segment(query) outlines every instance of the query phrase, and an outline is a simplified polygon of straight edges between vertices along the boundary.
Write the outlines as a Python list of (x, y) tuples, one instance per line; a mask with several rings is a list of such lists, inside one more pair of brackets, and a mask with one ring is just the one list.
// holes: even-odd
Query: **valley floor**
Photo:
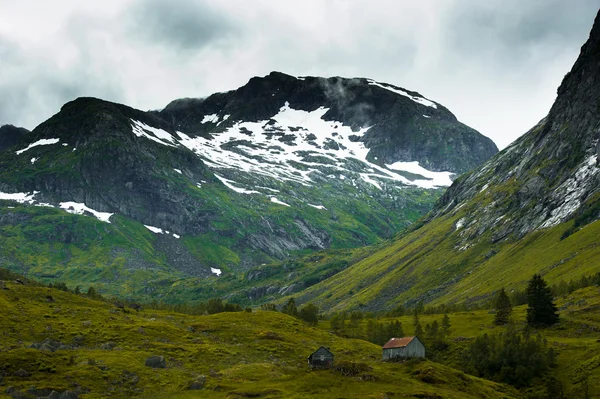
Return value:
[[(382, 363), (380, 346), (360, 340), (342, 338), (321, 329), (307, 326), (301, 321), (280, 313), (265, 311), (226, 313), (209, 316), (194, 316), (155, 310), (125, 311), (105, 302), (95, 301), (82, 296), (43, 287), (27, 286), (6, 282), (6, 290), (0, 288), (0, 337), (0, 397), (47, 397), (52, 391), (63, 392), (68, 390), (82, 398), (123, 397), (239, 398), (246, 397), (281, 398), (327, 397), (338, 398), (511, 398), (520, 396), (513, 388), (470, 376), (444, 365), (432, 362)], [(337, 366), (346, 365), (345, 371), (335, 370), (312, 371), (308, 369), (306, 357), (321, 345), (332, 348)], [(166, 368), (152, 368), (144, 365), (149, 356), (164, 356)], [(188, 390), (193, 383), (202, 390)]]
[[(474, 337), (503, 330), (492, 325), (493, 315), (486, 311), (451, 313), (450, 349), (438, 359), (447, 365), (428, 360), (399, 363), (381, 362), (381, 347), (362, 340), (343, 338), (331, 333), (328, 321), (321, 321), (316, 329), (282, 313), (265, 311), (224, 313), (208, 316), (198, 316), (148, 309), (138, 312), (54, 289), (6, 282), (6, 289), (0, 289), (0, 377), (0, 397), (38, 398), (48, 396), (52, 390), (59, 392), (70, 391), (82, 398), (120, 397), (231, 398), (257, 397), (264, 398), (525, 398), (525, 393), (509, 386), (474, 377), (457, 370), (460, 351)], [(582, 375), (588, 374), (590, 398), (600, 390), (600, 287), (588, 287), (559, 300), (562, 323), (542, 333), (558, 354), (558, 365), (553, 373), (563, 381), (568, 397), (582, 397), (577, 393)], [(306, 357), (322, 345), (332, 349), (338, 369), (314, 371), (309, 370)], [(166, 368), (152, 368), (144, 365), (150, 356), (164, 356)], [(396, 318), (402, 322), (406, 335), (412, 334), (412, 317)], [(525, 307), (517, 307), (512, 316), (518, 324), (524, 319)], [(422, 315), (422, 325), (441, 319), (442, 315)], [(188, 390), (193, 385), (201, 390)]]

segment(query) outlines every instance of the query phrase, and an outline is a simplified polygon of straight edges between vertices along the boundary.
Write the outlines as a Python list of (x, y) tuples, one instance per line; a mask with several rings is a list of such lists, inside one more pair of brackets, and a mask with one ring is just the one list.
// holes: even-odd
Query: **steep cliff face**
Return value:
[[(505, 239), (510, 236), (521, 237), (532, 231), (555, 226), (572, 218), (583, 217), (579, 225), (597, 220), (600, 215), (600, 206), (597, 195), (600, 188), (600, 169), (598, 164), (600, 131), (600, 25), (597, 19), (590, 36), (572, 70), (567, 74), (558, 90), (558, 96), (547, 117), (517, 141), (475, 171), (464, 176), (445, 193), (438, 205), (430, 215), (429, 220), (465, 207), (469, 210), (468, 215), (460, 221), (460, 226), (465, 229), (464, 237), (466, 242), (486, 232), (492, 232), (494, 241)], [(477, 197), (478, 205), (472, 200)]]

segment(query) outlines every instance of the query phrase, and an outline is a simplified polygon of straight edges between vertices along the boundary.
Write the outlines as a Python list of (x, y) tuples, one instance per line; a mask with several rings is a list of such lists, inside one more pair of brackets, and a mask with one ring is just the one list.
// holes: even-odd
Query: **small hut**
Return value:
[(327, 348), (326, 349), (323, 345), (308, 357), (308, 363), (310, 368), (317, 368), (324, 369), (333, 367), (334, 358), (334, 354)]
[(425, 357), (425, 347), (418, 337), (414, 336), (409, 336), (411, 337), (395, 338), (390, 339), (383, 347), (383, 360), (400, 359), (412, 358), (417, 357), (421, 358)]

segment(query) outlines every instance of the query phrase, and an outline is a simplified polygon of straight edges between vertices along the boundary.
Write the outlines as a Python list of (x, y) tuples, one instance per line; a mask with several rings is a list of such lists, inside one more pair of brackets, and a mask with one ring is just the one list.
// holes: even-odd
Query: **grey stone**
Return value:
[(100, 349), (105, 350), (111, 350), (115, 348), (117, 346), (115, 342), (110, 341), (105, 343), (104, 342), (101, 346), (100, 344)]
[(78, 399), (78, 396), (75, 392), (67, 390), (67, 391), (62, 392), (59, 397), (59, 399)]
[(28, 372), (23, 369), (20, 369), (13, 374), (16, 377), (25, 378), (31, 376), (31, 373)]
[(200, 390), (204, 388), (206, 381), (206, 376), (202, 375), (200, 375), (191, 383), (188, 389), (191, 390)]
[(146, 360), (145, 365), (145, 366), (153, 368), (166, 368), (166, 361), (164, 357), (162, 356), (151, 356)]

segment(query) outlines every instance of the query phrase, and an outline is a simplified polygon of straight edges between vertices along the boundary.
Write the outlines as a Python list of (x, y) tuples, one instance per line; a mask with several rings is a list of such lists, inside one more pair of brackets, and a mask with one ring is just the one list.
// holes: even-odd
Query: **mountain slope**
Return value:
[[(0, 153), (0, 198), (1, 202), (0, 237), (5, 243), (0, 250), (0, 265), (48, 279), (63, 279), (72, 284), (100, 283), (112, 292), (131, 295), (155, 294), (155, 284), (164, 288), (182, 279), (234, 273), (296, 254), (328, 248), (349, 248), (376, 243), (410, 224), (428, 211), (454, 176), (497, 152), (493, 142), (459, 122), (446, 108), (415, 93), (367, 79), (297, 78), (274, 72), (263, 78), (254, 78), (239, 90), (215, 94), (205, 99), (173, 101), (161, 112), (146, 112), (93, 98), (80, 98), (64, 105), (59, 112)], [(94, 266), (108, 269), (110, 277), (94, 278)], [(50, 224), (61, 218), (61, 233), (55, 235)], [(134, 231), (133, 238), (116, 244), (112, 237), (124, 237)], [(92, 252), (104, 262), (99, 266), (89, 258)], [(93, 230), (82, 235), (81, 225)], [(82, 217), (96, 218), (82, 223)], [(30, 253), (18, 248), (32, 248)]]
[(301, 294), (301, 300), (317, 300), (329, 308), (338, 309), (365, 307), (370, 309), (389, 308), (399, 304), (414, 304), (419, 301), (439, 303), (481, 301), (503, 286), (509, 289), (521, 289), (533, 273), (541, 273), (552, 283), (568, 280), (597, 272), (600, 253), (597, 244), (600, 222), (598, 148), (600, 125), (600, 21), (597, 17), (589, 38), (572, 70), (565, 77), (558, 91), (558, 97), (547, 117), (517, 141), (474, 171), (461, 176), (447, 191), (430, 214), (411, 231), (382, 250)]

